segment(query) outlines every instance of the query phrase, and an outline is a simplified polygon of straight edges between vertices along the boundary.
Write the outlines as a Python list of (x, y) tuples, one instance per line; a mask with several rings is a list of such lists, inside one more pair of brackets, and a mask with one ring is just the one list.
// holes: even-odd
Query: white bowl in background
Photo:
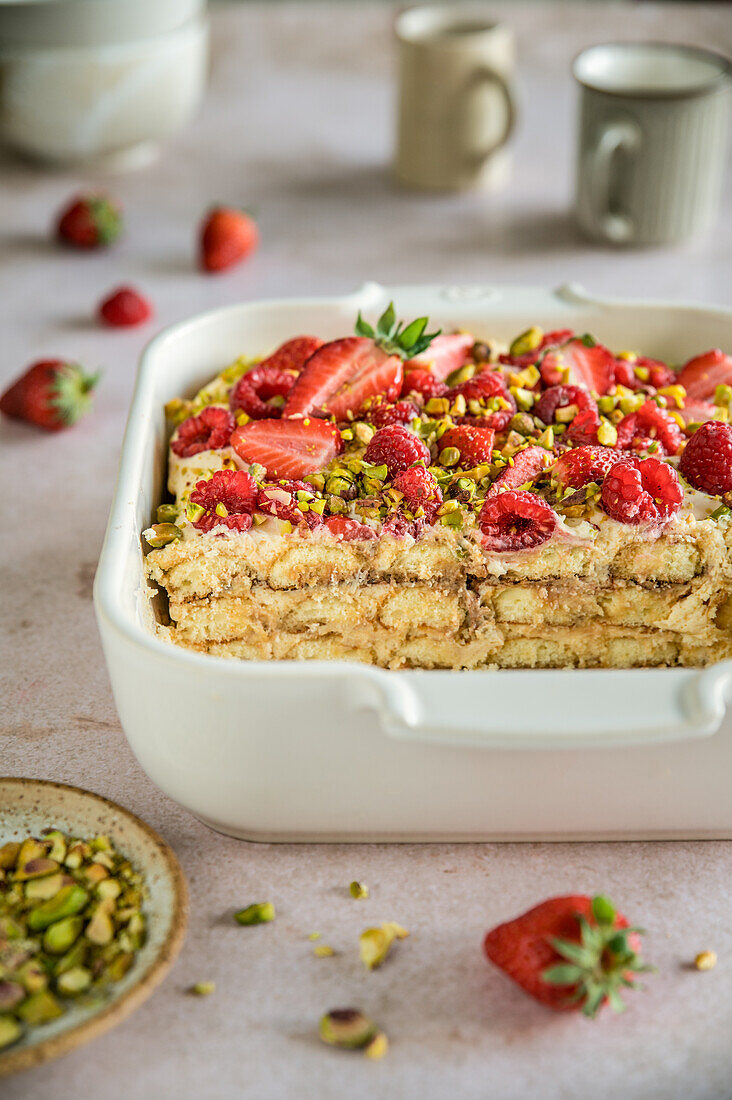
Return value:
[(463, 327), (484, 338), (508, 339), (531, 324), (593, 332), (603, 343), (677, 361), (716, 344), (732, 348), (732, 311), (710, 307), (598, 300), (574, 288), (432, 287), (384, 288), (372, 283), (342, 298), (247, 303), (216, 310), (170, 327), (154, 339), (143, 354), (124, 442), (118, 482), (95, 583), (95, 609), (122, 728), (144, 770), (163, 791), (213, 827), (239, 837), (267, 840), (447, 840), (732, 837), (732, 717), (725, 719), (731, 660), (706, 669), (393, 671), (345, 661), (247, 662), (197, 654), (156, 637), (150, 593), (144, 579), (140, 531), (150, 524), (165, 484), (167, 459), (166, 400), (192, 392), (239, 355), (264, 354), (295, 332), (314, 331), (327, 340), (351, 331), (357, 310), (376, 317), (392, 297), (402, 318), (427, 314), (438, 328)]
[(24, 155), (43, 161), (62, 165), (92, 163), (115, 167), (131, 166), (147, 160), (160, 141), (184, 127), (200, 103), (206, 83), (208, 60), (208, 23), (205, 16), (205, 0), (11, 0), (0, 0), (0, 141)]

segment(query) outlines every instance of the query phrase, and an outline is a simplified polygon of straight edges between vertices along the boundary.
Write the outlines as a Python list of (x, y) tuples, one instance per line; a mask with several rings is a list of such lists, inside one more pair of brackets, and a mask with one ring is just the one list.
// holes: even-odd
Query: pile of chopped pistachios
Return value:
[(70, 837), (56, 829), (47, 829), (40, 838), (28, 837), (21, 842), (9, 841), (0, 847), (0, 1051), (20, 1039), (27, 1028), (43, 1024), (62, 1016), (69, 1006), (69, 999), (102, 999), (110, 984), (119, 981), (130, 968), (145, 939), (145, 918), (142, 911), (145, 889), (141, 877), (126, 858), (115, 850), (108, 837), (101, 835), (89, 840)]

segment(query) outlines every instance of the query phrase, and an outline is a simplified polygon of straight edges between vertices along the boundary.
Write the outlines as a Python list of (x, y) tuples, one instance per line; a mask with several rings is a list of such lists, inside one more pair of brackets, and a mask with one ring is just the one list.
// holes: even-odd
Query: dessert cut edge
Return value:
[(194, 395), (170, 402), (169, 499), (159, 506), (156, 524), (145, 531), (147, 577), (165, 596), (166, 612), (156, 628), (163, 638), (196, 651), (248, 660), (349, 659), (389, 668), (481, 668), (698, 666), (732, 656), (732, 575), (728, 493), (732, 492), (732, 359), (719, 348), (681, 364), (646, 357), (645, 348), (610, 350), (586, 333), (532, 327), (504, 346), (484, 332), (432, 331), (425, 318), (401, 324), (390, 306), (377, 322), (357, 318), (354, 333), (326, 342), (316, 334), (294, 333), (277, 349), (250, 348)]

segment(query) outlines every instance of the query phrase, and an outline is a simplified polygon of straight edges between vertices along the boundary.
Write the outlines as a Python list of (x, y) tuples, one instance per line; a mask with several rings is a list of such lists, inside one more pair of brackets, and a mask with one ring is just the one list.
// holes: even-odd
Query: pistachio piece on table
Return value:
[(387, 957), (395, 940), (405, 938), (410, 934), (403, 928), (394, 922), (385, 922), (379, 927), (366, 929), (359, 937), (359, 947), (361, 960), (368, 969), (374, 969), (381, 965)]
[(371, 1060), (380, 1060), (387, 1054), (389, 1047), (388, 1038), (384, 1032), (378, 1031), (366, 1045), (364, 1049), (364, 1055)]
[(369, 898), (369, 890), (367, 885), (356, 880), (355, 880), (350, 883), (349, 888), (350, 896), (357, 900)]
[(254, 903), (248, 906), (234, 914), (234, 918), (239, 925), (250, 926), (271, 922), (275, 919), (275, 908), (272, 902), (265, 902), (261, 903)]
[(215, 992), (215, 983), (211, 981), (202, 981), (196, 983), (189, 988), (188, 992), (197, 996), (206, 996)]
[(335, 1046), (343, 1049), (361, 1049), (377, 1034), (376, 1024), (359, 1010), (354, 1008), (332, 1009), (321, 1018), (319, 1026), (319, 1035), (322, 1041), (329, 1045)]

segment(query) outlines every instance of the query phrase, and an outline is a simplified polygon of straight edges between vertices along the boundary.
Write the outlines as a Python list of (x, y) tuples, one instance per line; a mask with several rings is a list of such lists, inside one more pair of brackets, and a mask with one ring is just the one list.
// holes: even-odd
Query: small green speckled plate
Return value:
[(147, 940), (125, 977), (113, 985), (102, 1003), (71, 1006), (63, 1016), (47, 1024), (29, 1029), (23, 1039), (0, 1054), (0, 1076), (31, 1067), (63, 1054), (106, 1031), (124, 1019), (149, 996), (165, 976), (180, 950), (185, 934), (188, 904), (186, 883), (178, 861), (170, 847), (148, 826), (134, 815), (108, 799), (72, 786), (34, 779), (0, 777), (0, 844), (29, 835), (39, 835), (42, 829), (50, 826), (80, 837), (108, 834), (116, 848), (125, 855), (144, 876), (148, 892), (144, 909), (147, 920)]

